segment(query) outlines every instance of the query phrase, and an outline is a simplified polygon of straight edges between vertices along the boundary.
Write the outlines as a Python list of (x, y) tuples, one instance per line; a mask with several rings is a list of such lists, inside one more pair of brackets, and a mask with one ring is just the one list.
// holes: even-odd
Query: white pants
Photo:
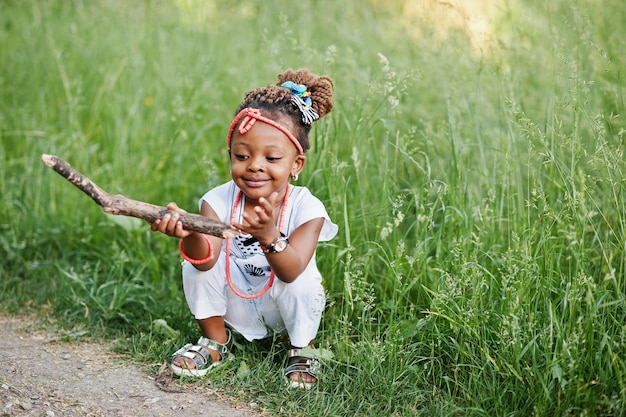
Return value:
[(214, 267), (208, 271), (200, 271), (188, 262), (184, 261), (182, 267), (183, 288), (189, 308), (196, 319), (201, 319), (217, 316), (223, 316), (226, 323), (250, 341), (269, 336), (268, 330), (280, 333), (287, 332), (292, 346), (305, 347), (316, 337), (325, 303), (325, 296), (320, 277), (303, 274), (291, 283), (285, 283), (276, 277), (273, 285), (263, 296), (253, 299), (244, 299), (238, 296), (230, 289), (226, 280), (224, 259), (221, 255)]

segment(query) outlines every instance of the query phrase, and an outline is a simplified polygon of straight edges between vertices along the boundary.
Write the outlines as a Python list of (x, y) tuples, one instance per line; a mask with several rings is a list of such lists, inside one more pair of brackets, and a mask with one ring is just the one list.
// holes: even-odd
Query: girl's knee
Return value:
[(287, 298), (323, 302), (325, 298), (324, 290), (320, 282), (315, 280), (298, 278), (294, 281), (290, 283), (283, 283), (283, 287), (279, 297)]

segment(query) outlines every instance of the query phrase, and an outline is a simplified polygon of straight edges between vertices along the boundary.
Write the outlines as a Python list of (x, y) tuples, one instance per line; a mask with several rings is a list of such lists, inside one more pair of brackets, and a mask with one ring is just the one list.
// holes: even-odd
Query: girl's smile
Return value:
[(252, 188), (259, 188), (269, 183), (269, 180), (257, 179), (253, 178), (251, 179), (244, 179), (245, 184), (249, 187)]

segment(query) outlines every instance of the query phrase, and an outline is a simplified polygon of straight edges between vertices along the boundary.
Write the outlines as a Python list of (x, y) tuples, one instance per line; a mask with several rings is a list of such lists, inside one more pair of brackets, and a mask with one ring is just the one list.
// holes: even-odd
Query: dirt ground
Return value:
[(157, 375), (151, 375), (121, 360), (103, 346), (89, 343), (58, 341), (58, 335), (32, 331), (33, 325), (28, 318), (0, 316), (0, 417), (11, 416), (41, 416), (45, 417), (88, 416), (138, 416), (143, 417), (178, 416), (255, 417), (261, 416), (253, 404), (235, 407), (204, 384), (177, 384), (166, 367)]

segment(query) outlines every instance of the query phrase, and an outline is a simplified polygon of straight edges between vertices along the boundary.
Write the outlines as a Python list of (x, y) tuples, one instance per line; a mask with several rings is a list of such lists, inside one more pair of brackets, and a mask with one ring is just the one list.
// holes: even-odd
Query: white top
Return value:
[[(269, 278), (271, 270), (258, 241), (250, 235), (243, 235), (233, 238), (231, 244), (231, 277), (233, 282), (241, 292), (255, 293), (263, 287)], [(290, 186), (290, 190), (282, 233), (288, 237), (297, 227), (313, 219), (324, 218), (324, 223), (317, 241), (327, 241), (335, 237), (338, 231), (338, 226), (332, 222), (322, 202), (311, 193), (306, 187), (298, 186)], [(233, 206), (240, 190), (232, 180), (207, 192), (199, 201), (200, 207), (204, 201), (214, 210), (222, 222), (230, 224)], [(321, 276), (316, 264), (314, 253), (309, 263), (301, 275)], [(245, 199), (244, 195), (241, 200), (236, 214), (237, 222), (241, 222)], [(220, 254), (220, 258), (225, 257), (225, 243)], [(277, 219), (280, 225), (281, 219)]]

